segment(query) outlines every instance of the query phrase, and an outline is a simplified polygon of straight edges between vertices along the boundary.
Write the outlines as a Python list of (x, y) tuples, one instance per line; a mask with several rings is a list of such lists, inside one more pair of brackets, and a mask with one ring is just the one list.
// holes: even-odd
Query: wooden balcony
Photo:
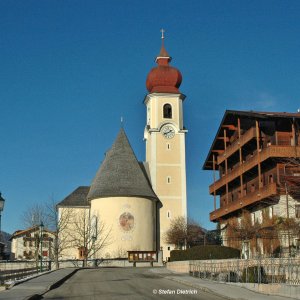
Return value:
[(222, 154), (217, 157), (217, 163), (218, 165), (222, 163), (225, 159), (229, 157), (234, 153), (241, 147), (247, 143), (252, 139), (256, 137), (256, 131), (255, 127), (253, 127), (246, 131), (239, 139), (235, 140), (232, 144), (227, 147), (226, 151)]
[(288, 157), (300, 157), (300, 146), (277, 146), (271, 145), (266, 148), (262, 149), (259, 153), (255, 153), (254, 155), (242, 164), (231, 170), (228, 170), (228, 173), (218, 180), (213, 184), (209, 186), (209, 190), (210, 194), (213, 194), (215, 189), (217, 191), (227, 183), (231, 182), (233, 180), (254, 167), (260, 162), (262, 162), (270, 158), (275, 157), (281, 158)]
[(276, 183), (270, 183), (270, 184), (244, 196), (245, 197), (241, 197), (238, 201), (232, 202), (210, 213), (210, 221), (216, 222), (219, 219), (229, 214), (237, 211), (250, 205), (263, 200), (265, 198), (274, 196), (277, 194), (277, 190)]

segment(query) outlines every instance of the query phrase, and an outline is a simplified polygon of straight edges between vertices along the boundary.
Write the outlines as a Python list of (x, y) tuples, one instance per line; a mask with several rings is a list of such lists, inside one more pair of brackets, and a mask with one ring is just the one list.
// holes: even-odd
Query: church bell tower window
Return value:
[(171, 119), (172, 117), (172, 106), (169, 104), (165, 104), (163, 107), (163, 117), (166, 118)]
[(167, 218), (170, 219), (171, 217), (171, 212), (169, 210), (167, 213)]

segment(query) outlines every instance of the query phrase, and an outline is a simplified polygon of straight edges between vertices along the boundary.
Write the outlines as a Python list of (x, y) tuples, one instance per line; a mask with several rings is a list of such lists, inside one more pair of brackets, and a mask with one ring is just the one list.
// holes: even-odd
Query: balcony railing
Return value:
[(228, 170), (228, 173), (218, 180), (213, 184), (209, 186), (209, 190), (210, 194), (214, 194), (214, 190), (217, 191), (227, 183), (231, 182), (233, 180), (254, 167), (260, 162), (262, 162), (272, 157), (284, 158), (285, 157), (300, 157), (300, 146), (275, 146), (271, 145), (266, 148), (264, 148), (258, 153), (256, 153), (250, 158), (244, 162), (239, 166), (231, 170)]
[(252, 127), (243, 134), (239, 139), (235, 140), (232, 144), (228, 146), (222, 155), (219, 155), (217, 158), (217, 162), (219, 166), (225, 159), (229, 157), (239, 149), (239, 147), (241, 147), (247, 143), (252, 139), (256, 137), (256, 131), (255, 127)]
[(237, 200), (226, 205), (210, 213), (210, 220), (213, 221), (217, 221), (218, 219), (223, 217), (231, 213), (239, 210), (254, 203), (264, 200), (265, 198), (274, 196), (277, 194), (277, 190), (276, 183), (270, 183), (270, 184), (255, 191), (246, 195), (238, 200)]

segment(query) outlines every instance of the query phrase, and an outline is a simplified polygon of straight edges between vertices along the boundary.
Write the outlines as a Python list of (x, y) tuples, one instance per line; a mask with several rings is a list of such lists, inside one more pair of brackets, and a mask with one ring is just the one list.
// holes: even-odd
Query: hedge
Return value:
[(171, 251), (170, 256), (170, 261), (196, 260), (221, 259), (240, 258), (240, 250), (234, 248), (216, 245), (208, 245), (204, 246), (198, 246), (184, 250), (175, 250)]

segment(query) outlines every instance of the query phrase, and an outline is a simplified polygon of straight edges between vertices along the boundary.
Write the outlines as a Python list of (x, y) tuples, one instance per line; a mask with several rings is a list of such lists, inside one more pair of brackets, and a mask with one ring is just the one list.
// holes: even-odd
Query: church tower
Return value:
[(160, 211), (160, 230), (159, 234), (160, 238), (160, 246), (163, 250), (165, 258), (170, 256), (170, 251), (174, 249), (174, 245), (165, 244), (164, 235), (169, 228), (171, 220), (179, 216), (187, 217), (186, 176), (185, 149), (185, 135), (187, 131), (183, 125), (183, 102), (185, 97), (179, 90), (182, 79), (181, 74), (179, 70), (169, 65), (171, 59), (164, 46), (164, 33), (162, 29), (162, 44), (160, 52), (156, 58), (157, 66), (150, 71), (147, 78), (146, 85), (148, 92), (144, 101), (147, 110), (146, 125), (144, 134), (144, 138), (146, 142), (146, 161), (148, 164), (152, 187), (162, 204)]

